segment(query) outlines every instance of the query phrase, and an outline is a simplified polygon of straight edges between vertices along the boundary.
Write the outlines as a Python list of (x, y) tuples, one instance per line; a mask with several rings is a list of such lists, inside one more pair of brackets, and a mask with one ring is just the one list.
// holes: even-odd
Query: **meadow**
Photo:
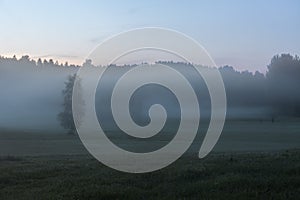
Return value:
[[(154, 172), (142, 174), (132, 174), (116, 171), (100, 163), (87, 153), (77, 136), (58, 133), (39, 133), (35, 131), (14, 131), (2, 130), (0, 134), (0, 199), (103, 199), (298, 199), (300, 195), (300, 124), (298, 120), (276, 121), (251, 121), (234, 121), (226, 122), (221, 138), (212, 153), (203, 159), (197, 158), (197, 153), (201, 144), (197, 139), (190, 149), (177, 161), (165, 168)], [(129, 141), (118, 141), (126, 145), (130, 145)]]
[(21, 157), (5, 156), (0, 158), (0, 199), (95, 199), (298, 199), (300, 195), (300, 150), (292, 150), (269, 153), (214, 153), (202, 160), (186, 155), (168, 167), (158, 171), (144, 174), (129, 174), (116, 171), (101, 164), (90, 156), (53, 156)]

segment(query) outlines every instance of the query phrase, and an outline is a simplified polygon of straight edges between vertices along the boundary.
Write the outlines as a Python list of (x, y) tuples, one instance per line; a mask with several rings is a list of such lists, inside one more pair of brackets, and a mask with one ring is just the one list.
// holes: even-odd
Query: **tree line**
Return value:
[[(233, 114), (235, 108), (242, 108), (238, 111), (242, 111), (248, 109), (261, 111), (265, 109), (269, 110), (268, 115), (271, 118), (275, 118), (279, 116), (300, 117), (300, 60), (297, 55), (293, 56), (289, 54), (283, 54), (279, 55), (275, 55), (271, 60), (267, 68), (266, 75), (257, 71), (254, 73), (247, 71), (239, 71), (230, 66), (223, 66), (219, 68), (219, 70), (223, 78), (227, 96), (228, 108), (228, 115)], [(0, 76), (1, 78), (1, 70), (7, 69), (7, 66), (13, 66), (21, 69), (28, 68), (26, 69), (56, 68), (58, 72), (60, 68), (75, 68), (82, 67), (79, 65), (71, 65), (67, 63), (61, 64), (54, 60), (39, 59), (36, 61), (27, 56), (22, 56), (19, 60), (15, 57), (7, 58), (0, 56)], [(72, 87), (74, 80), (74, 75), (71, 75), (66, 82), (64, 90), (63, 87), (64, 104), (64, 110), (58, 115), (62, 125), (68, 129), (72, 130), (73, 128), (72, 122), (70, 122), (71, 99)], [(174, 62), (161, 62), (159, 63), (169, 65), (186, 74), (186, 76), (191, 76), (193, 70), (189, 70), (190, 64)], [(115, 75), (119, 76), (127, 70), (134, 66), (128, 65), (121, 66), (111, 65), (109, 68), (108, 76)], [(82, 65), (92, 65), (92, 60), (88, 60)], [(192, 82), (193, 86), (198, 84), (198, 81)], [(2, 68), (1, 66), (6, 66), (6, 68)], [(198, 90), (201, 92), (202, 88)]]

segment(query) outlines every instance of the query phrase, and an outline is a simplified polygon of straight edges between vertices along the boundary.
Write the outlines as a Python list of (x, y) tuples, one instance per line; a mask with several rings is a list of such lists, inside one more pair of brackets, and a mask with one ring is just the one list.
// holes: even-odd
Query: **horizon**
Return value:
[(240, 71), (248, 70), (252, 72), (259, 71), (265, 74), (266, 67), (273, 56), (278, 54), (287, 53), (294, 55), (300, 53), (299, 39), (300, 31), (299, 13), (300, 2), (295, 0), (283, 1), (262, 1), (240, 2), (235, 0), (214, 2), (210, 1), (192, 1), (187, 4), (183, 4), (178, 1), (161, 1), (141, 2), (137, 1), (125, 2), (108, 2), (102, 1), (93, 3), (80, 1), (73, 5), (70, 1), (44, 1), (37, 3), (33, 1), (14, 1), (0, 0), (0, 16), (2, 20), (2, 27), (4, 31), (0, 31), (0, 42), (2, 46), (0, 55), (11, 57), (15, 55), (18, 57), (29, 54), (31, 58), (52, 59), (63, 63), (67, 61), (72, 64), (82, 64), (91, 51), (107, 38), (120, 32), (143, 27), (164, 27), (176, 30), (194, 38), (198, 42), (205, 47), (218, 66), (229, 65)]
[[(6, 56), (0, 55), (0, 60), (1, 58), (8, 59), (13, 59), (14, 57), (19, 61), (20, 61), (22, 57), (26, 57), (27, 56), (30, 61), (34, 61), (37, 65), (38, 60), (41, 59), (42, 63), (45, 61), (49, 62), (51, 60), (53, 61), (53, 65), (62, 66), (64, 67), (67, 63), (68, 67), (82, 67), (84, 63), (85, 63), (89, 60), (90, 60), (92, 65), (96, 67), (100, 67), (103, 65), (94, 65), (93, 60), (88, 58), (87, 58), (81, 63), (72, 63), (66, 60), (65, 62), (59, 62), (59, 60), (54, 60), (51, 58), (44, 58), (32, 57), (29, 55), (24, 55), (18, 56), (14, 55), (10, 57), (11, 56)], [(216, 67), (219, 69), (226, 67), (231, 67), (237, 72), (241, 73), (245, 72), (249, 72), (253, 74), (254, 75), (257, 71), (265, 76), (268, 70), (268, 67), (272, 61), (270, 60), (276, 56), (289, 55), (296, 59), (300, 57), (296, 53), (295, 55), (288, 53), (281, 53), (283, 54), (279, 54), (273, 55), (271, 59), (270, 57), (269, 63), (266, 67), (265, 65), (265, 70), (261, 71), (262, 70), (256, 70), (252, 71), (248, 69), (240, 69), (234, 66), (230, 65), (217, 65)], [(154, 60), (154, 62), (145, 62), (143, 61), (131, 63), (123, 63), (111, 64), (113, 65), (122, 67), (123, 66), (131, 66), (143, 64), (150, 64), (150, 65), (154, 64), (158, 62), (172, 62), (175, 64), (189, 64), (196, 65), (193, 63), (188, 63), (183, 61), (165, 60)], [(214, 67), (212, 66), (203, 66), (204, 67)], [(202, 66), (202, 65), (201, 64), (197, 66)]]

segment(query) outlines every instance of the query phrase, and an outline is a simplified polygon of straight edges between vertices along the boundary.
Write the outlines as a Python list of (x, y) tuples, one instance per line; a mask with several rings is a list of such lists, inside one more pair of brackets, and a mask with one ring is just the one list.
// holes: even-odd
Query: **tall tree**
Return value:
[[(69, 76), (67, 82), (65, 82), (65, 88), (62, 92), (64, 97), (64, 101), (63, 104), (64, 110), (60, 113), (58, 114), (58, 118), (60, 121), (61, 126), (68, 130), (69, 135), (70, 134), (74, 134), (76, 133), (76, 129), (73, 117), (72, 108), (72, 103), (73, 87), (75, 82), (76, 76), (76, 74)], [(79, 90), (81, 87), (80, 83), (81, 84), (80, 80), (77, 82)], [(84, 104), (82, 97), (80, 96), (79, 97), (82, 105)], [(79, 91), (79, 95), (80, 95), (80, 93)]]
[(280, 54), (282, 55), (277, 55), (273, 57), (269, 66), (268, 65), (268, 70), (266, 75), (268, 84), (269, 99), (272, 104), (279, 113), (280, 114), (289, 115), (300, 116), (300, 60), (298, 56), (293, 56), (289, 54)]

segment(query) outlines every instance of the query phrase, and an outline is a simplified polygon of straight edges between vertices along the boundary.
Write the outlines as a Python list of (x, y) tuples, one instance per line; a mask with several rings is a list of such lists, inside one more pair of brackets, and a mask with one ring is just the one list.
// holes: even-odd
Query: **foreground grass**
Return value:
[(275, 153), (228, 154), (211, 154), (207, 158), (200, 160), (195, 155), (183, 157), (167, 168), (155, 172), (144, 174), (130, 174), (118, 172), (103, 165), (89, 156), (57, 156), (35, 157), (0, 157), (0, 199), (113, 199), (298, 199), (300, 195), (300, 150), (295, 150)]

